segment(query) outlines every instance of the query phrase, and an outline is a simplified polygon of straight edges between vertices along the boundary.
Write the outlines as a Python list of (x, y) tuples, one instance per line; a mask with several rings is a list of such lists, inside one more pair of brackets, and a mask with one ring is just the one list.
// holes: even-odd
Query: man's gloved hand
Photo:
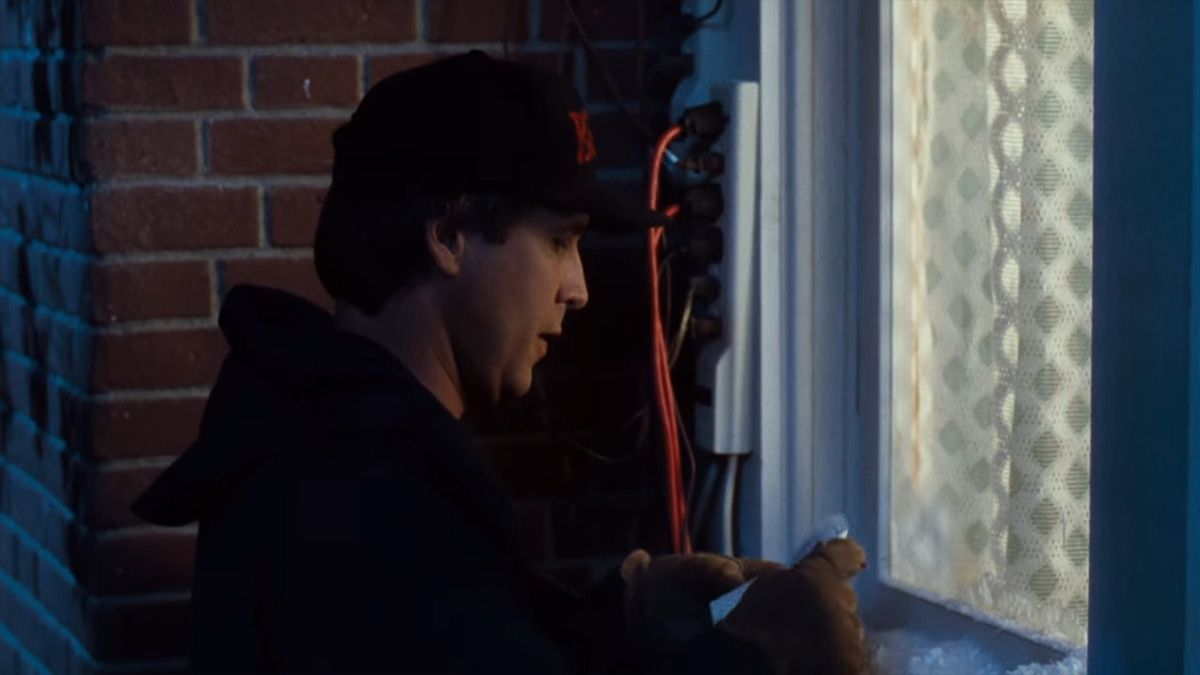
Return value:
[(813, 552), (794, 566), (763, 571), (745, 591), (737, 605), (716, 626), (743, 641), (755, 644), (767, 655), (777, 673), (818, 673), (836, 675), (861, 675), (870, 671), (861, 622), (857, 615), (857, 600), (849, 581), (867, 565), (865, 550), (851, 539), (836, 539), (818, 545)]
[(621, 567), (621, 575), (625, 582), (625, 608), (627, 629), (631, 640), (638, 648), (653, 651), (670, 650), (698, 636), (712, 625), (708, 607), (711, 601), (735, 588), (766, 569), (782, 568), (780, 564), (759, 560), (741, 559), (709, 553), (677, 554), (653, 558), (645, 551), (639, 549), (628, 555)]

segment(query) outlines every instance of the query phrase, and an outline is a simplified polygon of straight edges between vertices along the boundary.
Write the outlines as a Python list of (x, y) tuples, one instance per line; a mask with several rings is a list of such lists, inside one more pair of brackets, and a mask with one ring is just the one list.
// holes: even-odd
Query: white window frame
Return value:
[[(738, 554), (793, 560), (805, 536), (824, 514), (844, 512), (876, 563), (857, 582), (864, 617), (873, 628), (909, 627), (936, 638), (972, 638), (1006, 667), (1060, 659), (1070, 647), (886, 579), (887, 526), (878, 517), (888, 481), (878, 448), (880, 431), (891, 428), (880, 401), (882, 311), (887, 294), (886, 237), (888, 143), (875, 130), (888, 129), (889, 71), (879, 57), (890, 54), (887, 4), (878, 0), (737, 0), (692, 39), (698, 77), (757, 77), (760, 85), (758, 232), (759, 242), (758, 413), (741, 487)], [(1189, 301), (1200, 294), (1200, 4), (1158, 3), (1096, 0), (1096, 67), (1092, 511), (1089, 673), (1164, 672), (1200, 675), (1200, 309)], [(759, 67), (724, 72), (721, 63), (743, 60), (756, 43)], [(1164, 140), (1141, 152), (1148, 128)], [(1147, 76), (1161, 62), (1173, 63), (1160, 78)], [(1161, 226), (1136, 226), (1149, 212)], [(1164, 77), (1172, 86), (1150, 91)]]

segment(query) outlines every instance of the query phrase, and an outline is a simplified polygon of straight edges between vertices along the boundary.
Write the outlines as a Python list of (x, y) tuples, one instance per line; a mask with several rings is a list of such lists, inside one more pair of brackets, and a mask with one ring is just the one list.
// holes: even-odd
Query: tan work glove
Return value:
[(621, 575), (625, 582), (625, 599), (626, 624), (630, 639), (637, 647), (654, 651), (676, 647), (694, 638), (712, 626), (708, 603), (766, 570), (783, 568), (780, 564), (761, 560), (736, 558), (709, 553), (675, 554), (653, 558), (640, 548), (627, 556), (621, 567)]
[(745, 591), (737, 605), (718, 624), (718, 628), (756, 645), (770, 657), (776, 673), (794, 673), (832, 675), (862, 675), (871, 671), (861, 622), (857, 614), (857, 600), (849, 581), (867, 565), (866, 552), (852, 539), (835, 539), (818, 545), (812, 553), (791, 568), (779, 568), (763, 571)]

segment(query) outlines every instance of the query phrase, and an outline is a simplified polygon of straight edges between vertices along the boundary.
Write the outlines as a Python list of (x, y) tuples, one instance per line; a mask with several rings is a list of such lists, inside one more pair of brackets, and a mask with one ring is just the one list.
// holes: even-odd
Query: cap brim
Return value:
[(652, 210), (642, 203), (616, 188), (596, 181), (587, 183), (573, 190), (547, 190), (545, 194), (537, 194), (536, 190), (530, 196), (549, 205), (590, 215), (589, 229), (613, 232), (634, 232), (668, 225), (669, 219), (663, 214)]

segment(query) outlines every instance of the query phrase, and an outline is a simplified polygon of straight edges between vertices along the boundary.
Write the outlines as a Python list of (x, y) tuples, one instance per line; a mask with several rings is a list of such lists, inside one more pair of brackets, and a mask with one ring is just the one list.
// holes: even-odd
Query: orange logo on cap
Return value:
[(588, 124), (588, 114), (586, 110), (568, 112), (574, 124), (577, 141), (577, 163), (582, 165), (592, 162), (596, 157), (596, 151), (593, 136)]

